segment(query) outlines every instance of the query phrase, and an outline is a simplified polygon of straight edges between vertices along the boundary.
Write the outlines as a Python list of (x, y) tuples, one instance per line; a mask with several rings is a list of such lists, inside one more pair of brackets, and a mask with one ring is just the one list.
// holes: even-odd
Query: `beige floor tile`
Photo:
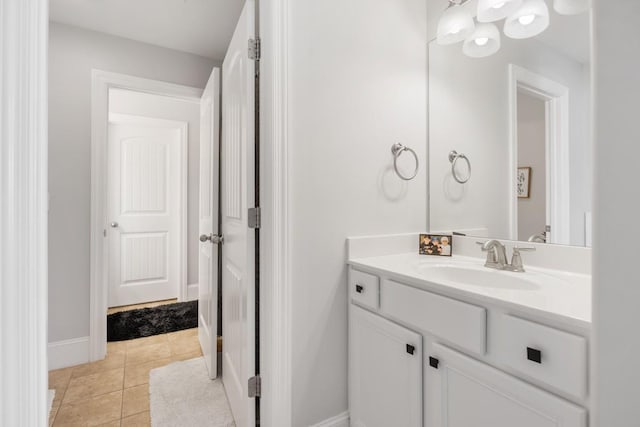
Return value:
[(150, 370), (156, 368), (164, 366), (172, 362), (173, 358), (164, 358), (141, 364), (125, 367), (124, 387), (128, 388), (139, 385), (149, 383), (149, 374)]
[(50, 371), (49, 374), (49, 383), (48, 387), (55, 390), (55, 394), (53, 403), (53, 407), (58, 407), (61, 403), (69, 383), (71, 379), (72, 372), (74, 368), (73, 367)]
[(202, 357), (202, 352), (199, 348), (197, 351), (193, 351), (193, 352), (174, 355), (172, 357), (172, 361), (183, 361), (193, 359), (193, 358)]
[(125, 389), (123, 395), (123, 404), (122, 417), (125, 417), (150, 410), (149, 395), (149, 388), (148, 383), (134, 387)]
[(195, 337), (197, 340), (198, 334), (198, 329), (196, 328), (189, 328), (191, 329), (187, 329), (166, 334), (168, 339), (170, 342), (172, 341), (181, 339), (189, 337)]
[(197, 336), (177, 336), (173, 338), (169, 337), (169, 342), (171, 349), (172, 355), (176, 355), (181, 354), (190, 353), (200, 350), (200, 345)]
[(126, 365), (127, 367), (169, 357), (171, 356), (171, 350), (168, 342), (162, 342), (162, 343), (150, 345), (146, 345), (142, 347), (129, 349), (127, 350), (126, 359)]
[(55, 420), (55, 418), (59, 409), (59, 407), (53, 407), (49, 415), (49, 425), (50, 427), (54, 425), (53, 424)]
[(123, 368), (125, 363), (126, 355), (123, 351), (118, 353), (107, 354), (107, 356), (102, 360), (85, 364), (74, 367), (72, 374), (72, 379), (80, 377), (94, 374), (118, 368)]
[(79, 401), (89, 397), (96, 396), (118, 390), (122, 390), (124, 378), (124, 367), (114, 369), (76, 378), (72, 378), (65, 393), (62, 404)]
[(121, 420), (121, 427), (148, 427), (151, 425), (150, 420), (150, 412), (143, 412), (132, 416), (126, 417)]
[(66, 389), (71, 378), (72, 373), (74, 366), (69, 368), (59, 369), (50, 371), (48, 376), (49, 378), (49, 389)]
[(167, 341), (167, 334), (160, 334), (162, 335), (157, 335), (146, 337), (125, 341), (127, 351), (138, 348), (157, 344), (166, 343)]
[(117, 353), (125, 353), (126, 351), (127, 341), (117, 341), (115, 342), (108, 342), (107, 345), (107, 354), (110, 355)]
[(101, 424), (98, 426), (96, 427), (120, 427), (121, 424), (121, 420), (119, 419), (107, 423)]
[(54, 426), (97, 426), (120, 420), (122, 408), (122, 390), (119, 391), (101, 395), (88, 399), (72, 403), (63, 403), (58, 412), (54, 422)]

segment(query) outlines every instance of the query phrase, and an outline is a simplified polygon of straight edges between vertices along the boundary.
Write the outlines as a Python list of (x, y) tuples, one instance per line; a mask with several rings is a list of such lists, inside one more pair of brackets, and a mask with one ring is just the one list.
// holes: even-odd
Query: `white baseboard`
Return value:
[(349, 427), (349, 413), (350, 412), (346, 411), (342, 413), (321, 422), (310, 427)]
[(197, 300), (199, 296), (198, 292), (198, 288), (199, 284), (195, 283), (197, 284), (189, 284), (187, 288), (187, 301), (190, 301)]
[(72, 339), (54, 342), (48, 344), (48, 369), (51, 370), (73, 366), (89, 362), (89, 337), (83, 337)]

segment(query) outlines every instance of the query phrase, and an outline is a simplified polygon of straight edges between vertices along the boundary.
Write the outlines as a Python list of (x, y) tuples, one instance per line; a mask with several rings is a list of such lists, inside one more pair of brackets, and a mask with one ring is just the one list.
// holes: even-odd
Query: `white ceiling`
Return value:
[(164, 47), (191, 53), (218, 60), (223, 59), (244, 3), (244, 0), (50, 0), (50, 20), (56, 22), (75, 26)]

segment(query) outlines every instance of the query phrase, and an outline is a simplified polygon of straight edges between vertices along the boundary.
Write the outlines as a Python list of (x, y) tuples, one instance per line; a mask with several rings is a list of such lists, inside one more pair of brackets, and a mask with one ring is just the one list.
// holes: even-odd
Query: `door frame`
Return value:
[[(106, 355), (107, 342), (106, 331), (106, 314), (108, 306), (108, 242), (104, 235), (108, 222), (107, 201), (107, 154), (109, 111), (109, 89), (122, 89), (145, 93), (170, 97), (199, 104), (203, 89), (94, 69), (92, 73), (91, 151), (91, 224), (90, 259), (90, 318), (89, 355), (90, 361), (102, 360)], [(180, 277), (185, 282), (180, 285), (186, 293), (186, 261), (182, 267)], [(183, 239), (186, 245), (186, 215), (183, 215)], [(183, 197), (187, 198), (187, 193), (183, 187)], [(184, 143), (183, 154), (187, 147)], [(182, 257), (186, 259), (186, 250)], [(185, 179), (182, 185), (186, 185)]]
[(551, 224), (551, 243), (570, 244), (570, 197), (569, 116), (569, 88), (550, 79), (513, 64), (509, 64), (508, 74), (509, 94), (509, 136), (510, 168), (508, 181), (510, 198), (510, 240), (517, 240), (518, 220), (518, 199), (515, 185), (518, 161), (517, 95), (519, 90), (545, 102), (545, 125), (546, 203), (546, 217), (547, 225)]
[(290, 94), (289, 61), (291, 24), (290, 11), (290, 0), (258, 1), (259, 19), (257, 30), (265, 48), (260, 60), (259, 125), (256, 130), (260, 135), (260, 180), (261, 220), (259, 250), (260, 287), (260, 374), (263, 378), (260, 405), (261, 425), (268, 427), (291, 427), (293, 423), (292, 373), (293, 355), (293, 297), (291, 240), (293, 235), (291, 220), (291, 168), (290, 155), (292, 143), (289, 137), (290, 127), (289, 98)]
[(48, 252), (48, 76), (48, 2), (44, 0), (3, 0), (0, 9), (0, 169), (0, 376), (0, 426), (47, 426), (48, 413), (47, 400)]
[[(180, 270), (179, 275), (180, 279), (177, 289), (177, 297), (178, 301), (187, 301), (188, 287), (187, 277), (188, 269), (187, 261), (188, 239), (187, 231), (188, 221), (188, 142), (189, 136), (188, 127), (188, 123), (184, 121), (156, 118), (122, 113), (108, 113), (108, 124), (142, 124), (157, 128), (178, 130), (180, 133), (180, 165), (181, 169), (180, 178), (181, 197), (179, 202), (180, 206), (179, 220), (180, 224), (179, 228), (180, 232), (178, 239), (181, 254), (180, 261)], [(107, 264), (105, 274), (108, 272), (108, 250), (105, 254), (104, 260)], [(108, 218), (108, 193), (107, 195), (107, 202), (104, 207), (106, 209), (104, 218)], [(107, 281), (107, 293), (108, 295), (110, 285)], [(106, 177), (108, 186), (108, 172)]]

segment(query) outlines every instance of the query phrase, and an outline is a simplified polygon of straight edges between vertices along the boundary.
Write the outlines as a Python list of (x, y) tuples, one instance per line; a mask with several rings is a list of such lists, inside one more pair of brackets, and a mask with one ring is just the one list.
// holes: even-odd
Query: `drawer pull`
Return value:
[(430, 367), (435, 368), (433, 369), (438, 369), (439, 365), (439, 361), (438, 359), (433, 357), (429, 357), (429, 363)]
[(356, 284), (356, 292), (362, 294), (364, 291), (364, 287), (362, 285)]
[(406, 344), (406, 352), (411, 355), (413, 355), (415, 351), (415, 346), (414, 346), (410, 344)]
[(542, 357), (541, 350), (536, 349), (529, 347), (527, 347), (527, 359), (531, 361), (536, 363), (541, 364), (541, 359)]

